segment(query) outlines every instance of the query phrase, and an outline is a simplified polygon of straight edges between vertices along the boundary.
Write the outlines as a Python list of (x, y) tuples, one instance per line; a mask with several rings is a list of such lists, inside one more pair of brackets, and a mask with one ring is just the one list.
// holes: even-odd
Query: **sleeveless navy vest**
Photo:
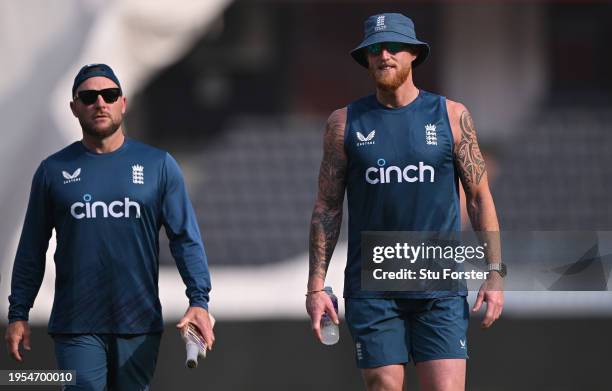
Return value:
[(347, 192), (349, 219), (349, 237), (344, 296), (356, 298), (396, 297), (401, 298), (426, 298), (454, 295), (458, 292), (377, 292), (361, 290), (361, 231), (443, 231), (448, 232), (460, 230), (460, 214), (457, 172), (454, 165), (453, 150), (454, 142), (444, 97), (420, 90), (416, 99), (409, 104), (400, 108), (388, 108), (379, 103), (374, 94), (357, 100), (348, 106), (344, 145), (348, 161), (347, 174)]

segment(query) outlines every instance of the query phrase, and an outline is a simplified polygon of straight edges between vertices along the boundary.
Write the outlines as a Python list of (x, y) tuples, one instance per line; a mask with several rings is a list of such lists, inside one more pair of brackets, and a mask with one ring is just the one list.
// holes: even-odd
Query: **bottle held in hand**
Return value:
[[(339, 329), (338, 325), (334, 323), (331, 317), (330, 318), (326, 312), (322, 316), (320, 324), (322, 340), (322, 343), (326, 345), (332, 345), (336, 344), (339, 340)], [(338, 299), (334, 294), (331, 287), (324, 287), (324, 292), (329, 296), (332, 301), (335, 312), (338, 313)]]

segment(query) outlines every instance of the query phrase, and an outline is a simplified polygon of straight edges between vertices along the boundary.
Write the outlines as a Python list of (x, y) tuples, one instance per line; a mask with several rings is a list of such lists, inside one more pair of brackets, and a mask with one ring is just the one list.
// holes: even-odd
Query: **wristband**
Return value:
[(304, 295), (307, 296), (308, 296), (315, 293), (322, 292), (325, 290), (323, 289), (318, 289), (320, 290), (316, 290), (306, 291), (308, 292)]

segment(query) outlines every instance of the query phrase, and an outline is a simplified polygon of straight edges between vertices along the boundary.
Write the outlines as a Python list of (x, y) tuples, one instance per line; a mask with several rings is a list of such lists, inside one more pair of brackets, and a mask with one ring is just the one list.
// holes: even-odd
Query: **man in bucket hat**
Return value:
[[(413, 69), (424, 62), (429, 54), (429, 45), (417, 39), (412, 20), (399, 13), (372, 15), (365, 22), (365, 38), (350, 54), (358, 63), (367, 68), (376, 85), (376, 93), (362, 98), (335, 112), (329, 117), (324, 135), (324, 150), (319, 177), (319, 190), (312, 217), (310, 236), (310, 265), (306, 304), (316, 336), (320, 339), (320, 319), (325, 312), (337, 323), (338, 319), (328, 296), (322, 291), (328, 265), (339, 235), (345, 190), (348, 198), (349, 228), (348, 254), (344, 291), (347, 322), (356, 346), (356, 360), (369, 390), (403, 390), (405, 364), (411, 360), (415, 363), (422, 390), (464, 390), (467, 349), (466, 333), (469, 315), (465, 285), (453, 290), (407, 291), (376, 291), (361, 289), (361, 234), (365, 231), (430, 231), (451, 232), (460, 231), (460, 217), (458, 183), (460, 179), (466, 194), (468, 211), (474, 230), (498, 232), (499, 226), (483, 160), (477, 141), (473, 121), (465, 105), (416, 88), (412, 76)], [(502, 279), (506, 270), (501, 261), (499, 242), (494, 240), (485, 252), (489, 273), (478, 294), (473, 310), (477, 312), (485, 301), (487, 309), (481, 326), (488, 327), (500, 316), (503, 305)]]

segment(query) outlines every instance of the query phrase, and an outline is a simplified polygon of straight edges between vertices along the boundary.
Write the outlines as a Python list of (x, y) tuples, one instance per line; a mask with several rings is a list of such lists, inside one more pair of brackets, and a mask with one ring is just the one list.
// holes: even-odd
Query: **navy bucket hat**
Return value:
[(107, 78), (111, 80), (116, 83), (120, 90), (121, 86), (117, 77), (113, 71), (108, 65), (104, 64), (89, 64), (84, 66), (83, 66), (75, 77), (72, 89), (72, 95), (74, 98), (77, 87), (82, 83), (89, 78), (99, 76)]
[(430, 49), (428, 44), (417, 39), (413, 22), (410, 18), (398, 13), (385, 13), (371, 16), (367, 18), (364, 24), (364, 39), (357, 48), (353, 49), (350, 53), (355, 60), (361, 65), (367, 68), (368, 62), (364, 48), (375, 43), (392, 42), (398, 42), (418, 46), (420, 50), (418, 57), (414, 60), (412, 65), (415, 67), (422, 63), (429, 55)]

